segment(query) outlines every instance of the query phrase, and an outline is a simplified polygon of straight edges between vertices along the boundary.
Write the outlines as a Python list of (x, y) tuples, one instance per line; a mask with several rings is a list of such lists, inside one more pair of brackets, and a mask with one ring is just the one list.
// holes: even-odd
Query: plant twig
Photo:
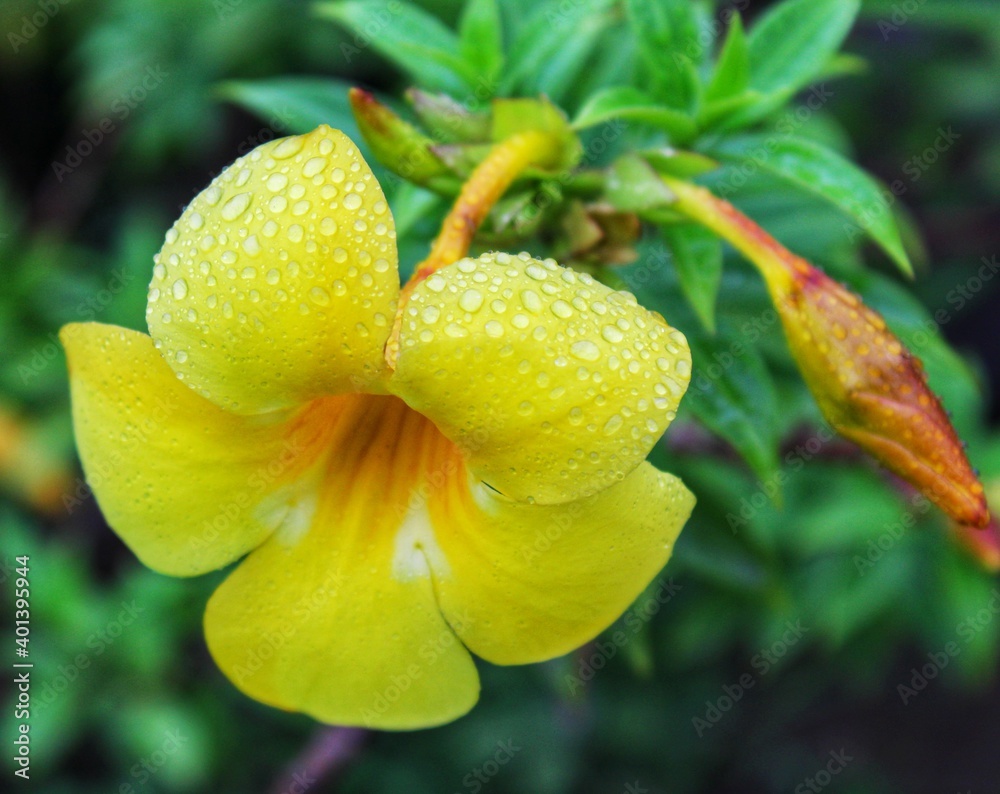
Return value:
[(358, 728), (324, 726), (318, 729), (308, 743), (271, 788), (271, 794), (287, 794), (291, 792), (303, 792), (311, 789), (317, 784), (338, 774), (355, 759), (369, 735), (369, 731)]

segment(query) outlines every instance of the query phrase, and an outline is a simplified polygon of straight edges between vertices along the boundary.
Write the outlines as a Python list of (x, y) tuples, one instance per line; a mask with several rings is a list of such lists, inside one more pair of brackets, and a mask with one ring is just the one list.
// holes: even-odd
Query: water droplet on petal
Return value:
[(551, 310), (553, 314), (562, 319), (567, 319), (573, 316), (572, 306), (560, 299), (553, 302), (551, 306)]
[(579, 340), (571, 345), (570, 350), (571, 354), (583, 360), (590, 361), (595, 361), (599, 359), (601, 354), (600, 349), (595, 343), (589, 340)]
[(471, 313), (477, 312), (483, 306), (483, 295), (477, 290), (473, 289), (469, 289), (460, 296), (458, 303), (460, 308)]
[(615, 413), (605, 424), (603, 430), (606, 435), (611, 435), (617, 432), (623, 426), (623, 420), (621, 416)]
[(616, 344), (622, 342), (624, 338), (624, 336), (620, 330), (613, 326), (603, 326), (601, 334), (602, 338), (611, 343)]
[(172, 293), (175, 299), (182, 300), (186, 297), (188, 290), (187, 282), (183, 279), (177, 279), (172, 286)]
[(229, 200), (222, 208), (220, 213), (223, 218), (228, 221), (234, 221), (248, 208), (251, 200), (251, 194), (248, 192), (238, 194)]
[(309, 294), (309, 298), (315, 303), (320, 306), (325, 306), (329, 305), (331, 299), (329, 293), (324, 288), (317, 286), (310, 288)]
[(484, 329), (487, 335), (493, 338), (501, 338), (504, 334), (504, 326), (499, 322), (495, 320), (491, 320), (485, 324)]

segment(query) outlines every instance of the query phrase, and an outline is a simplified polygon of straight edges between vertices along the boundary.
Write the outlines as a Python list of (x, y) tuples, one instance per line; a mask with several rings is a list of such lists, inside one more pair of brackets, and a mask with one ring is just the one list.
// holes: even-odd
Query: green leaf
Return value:
[(698, 317), (709, 332), (715, 333), (715, 304), (722, 278), (723, 258), (721, 240), (702, 226), (691, 224), (671, 224), (662, 227), (662, 233), (678, 273), (681, 288)]
[(561, 142), (560, 167), (568, 169), (573, 167), (578, 161), (582, 153), (582, 146), (562, 110), (544, 97), (539, 99), (527, 98), (503, 98), (495, 99), (492, 104), (492, 140), (498, 142), (520, 132), (535, 130), (551, 134)]
[(474, 112), (445, 94), (431, 94), (411, 87), (405, 92), (405, 96), (422, 124), (437, 140), (445, 143), (458, 142), (485, 142), (489, 140), (492, 121), (488, 112)]
[(719, 167), (718, 162), (700, 153), (682, 150), (678, 150), (668, 147), (661, 147), (656, 149), (645, 150), (638, 153), (659, 173), (678, 177), (686, 179), (713, 171)]
[(654, 95), (672, 107), (691, 111), (698, 98), (699, 82), (694, 64), (700, 60), (702, 51), (694, 8), (690, 0), (628, 0), (627, 7), (630, 22), (639, 45), (640, 58), (644, 68), (643, 73), (644, 82), (648, 82)]
[(479, 75), (460, 55), (459, 38), (435, 17), (412, 4), (397, 0), (392, 10), (381, 0), (349, 0), (344, 2), (327, 2), (316, 6), (316, 13), (320, 16), (337, 22), (361, 37), (380, 54), (404, 70), (414, 82), (425, 88), (461, 93), (476, 86)]
[(457, 191), (457, 183), (446, 164), (432, 152), (434, 141), (427, 137), (414, 126), (403, 119), (369, 93), (360, 89), (353, 89), (350, 94), (351, 103), (358, 127), (376, 159), (388, 169), (410, 182), (444, 192)]
[(707, 151), (720, 159), (740, 163), (750, 160), (762, 171), (768, 172), (799, 189), (820, 197), (831, 203), (853, 220), (877, 243), (905, 274), (912, 276), (912, 266), (903, 246), (890, 206), (877, 182), (847, 159), (825, 147), (805, 139), (759, 134), (744, 134), (729, 137)]
[(459, 39), (461, 56), (487, 83), (491, 82), (503, 65), (502, 27), (497, 0), (468, 0), (459, 21)]
[(749, 86), (749, 59), (748, 46), (739, 14), (734, 14), (711, 81), (705, 92), (705, 101), (711, 101), (741, 94)]
[(758, 351), (747, 344), (731, 330), (722, 328), (717, 336), (687, 335), (692, 352), (693, 368), (691, 384), (682, 403), (708, 428), (731, 444), (761, 480), (769, 480), (778, 469), (777, 400), (773, 380)]
[(697, 119), (699, 127), (705, 132), (716, 128), (729, 129), (748, 126), (779, 107), (788, 98), (783, 95), (772, 95), (766, 96), (756, 91), (749, 89), (739, 94), (711, 100), (706, 102), (699, 111)]
[(578, 77), (585, 64), (593, 53), (596, 42), (613, 21), (608, 11), (614, 0), (592, 0), (591, 2), (566, 4), (540, 4), (523, 24), (508, 49), (507, 64), (501, 79), (498, 93), (505, 95), (544, 94), (555, 102), (560, 102)]
[(777, 92), (792, 92), (807, 84), (817, 76), (838, 50), (851, 27), (860, 8), (860, 0), (787, 0), (771, 8), (753, 27), (747, 41), (750, 64), (750, 87), (766, 94)]
[(642, 213), (646, 211), (669, 207), (675, 200), (674, 194), (658, 176), (653, 168), (642, 158), (634, 154), (629, 154), (617, 159), (609, 169), (605, 189), (605, 198), (617, 210)]
[(658, 102), (640, 90), (630, 86), (619, 86), (605, 89), (591, 96), (580, 110), (572, 126), (578, 130), (591, 127), (614, 118), (624, 118), (649, 124), (665, 131), (673, 141), (681, 142), (689, 140), (695, 135), (697, 128), (693, 120), (687, 114), (669, 108)]
[(306, 133), (323, 124), (339, 129), (356, 140), (360, 137), (351, 109), (348, 97), (350, 86), (346, 83), (328, 78), (312, 77), (288, 77), (251, 81), (231, 81), (220, 84), (217, 88), (218, 95), (248, 110), (269, 121), (277, 135)]

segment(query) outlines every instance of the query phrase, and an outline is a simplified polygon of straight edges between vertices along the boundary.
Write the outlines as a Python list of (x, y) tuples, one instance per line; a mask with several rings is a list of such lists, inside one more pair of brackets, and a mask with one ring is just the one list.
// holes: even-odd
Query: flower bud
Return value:
[(885, 320), (855, 295), (805, 261), (790, 255), (780, 258), (785, 269), (764, 273), (794, 357), (824, 416), (839, 433), (871, 453), (888, 468), (913, 484), (958, 523), (981, 527), (990, 521), (982, 487), (940, 402), (928, 386), (922, 364), (887, 327)]

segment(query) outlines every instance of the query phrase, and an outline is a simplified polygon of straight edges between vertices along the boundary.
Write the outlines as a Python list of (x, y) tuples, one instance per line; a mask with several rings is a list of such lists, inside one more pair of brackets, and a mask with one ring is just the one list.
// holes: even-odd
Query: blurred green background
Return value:
[[(73, 447), (64, 359), (54, 334), (66, 322), (94, 319), (143, 330), (146, 287), (163, 234), (187, 202), (224, 166), (259, 143), (326, 121), (358, 138), (343, 88), (354, 83), (396, 97), (409, 83), (363, 37), (313, 16), (309, 4), (286, 0), (51, 0), (4, 0), (0, 14), (0, 337), (0, 534), (4, 614), (11, 615), (15, 557), (30, 554), (32, 594), (32, 779), (27, 785), (12, 776), (13, 709), (3, 708), (5, 790), (60, 792), (534, 792), (1000, 792), (1000, 665), (1000, 589), (949, 537), (943, 517), (897, 487), (852, 448), (803, 430), (815, 413), (792, 374), (775, 327), (763, 335), (773, 394), (752, 411), (770, 412), (768, 438), (788, 475), (781, 508), (726, 445), (709, 443), (691, 416), (682, 417), (652, 459), (685, 478), (700, 502), (665, 572), (603, 638), (572, 656), (521, 669), (482, 665), (483, 701), (469, 716), (443, 728), (414, 733), (366, 735), (348, 762), (324, 780), (309, 783), (309, 748), (330, 738), (309, 719), (269, 709), (238, 694), (211, 662), (199, 629), (202, 607), (223, 574), (178, 581), (145, 570), (109, 530), (83, 482)], [(925, 362), (987, 482), (1000, 482), (997, 385), (1000, 371), (997, 281), (972, 281), (983, 262), (1000, 255), (1000, 4), (986, 0), (867, 1), (845, 49), (859, 58), (828, 84), (832, 96), (801, 131), (848, 154), (886, 183), (901, 181), (900, 208), (919, 256), (918, 279), (909, 285), (879, 264), (858, 288), (900, 328)], [(630, 62), (615, 3), (502, 3), (505, 27), (546, 24), (545, 10), (580, 15), (564, 36), (587, 49), (570, 64), (556, 48), (509, 90), (529, 94), (544, 90), (568, 111)], [(764, 188), (743, 194), (740, 206), (793, 249), (845, 278), (853, 272), (842, 220), (816, 203), (789, 205)], [(387, 194), (405, 234), (400, 259), (409, 268), (425, 253), (445, 203), (388, 182)], [(760, 316), (765, 293), (746, 266), (732, 264), (718, 310), (734, 318)], [(669, 274), (640, 296), (685, 330), (691, 312), (673, 303)], [(462, 3), (449, 0), (419, 4), (452, 24)], [(931, 314), (943, 308), (941, 332), (962, 358), (933, 338)], [(4, 660), (13, 659), (12, 620), (4, 616)], [(751, 22), (769, 3), (734, 3)], [(916, 692), (915, 673), (930, 663), (934, 676)], [(629, 639), (618, 647), (607, 644), (618, 629)], [(731, 514), (747, 518), (733, 533)]]

